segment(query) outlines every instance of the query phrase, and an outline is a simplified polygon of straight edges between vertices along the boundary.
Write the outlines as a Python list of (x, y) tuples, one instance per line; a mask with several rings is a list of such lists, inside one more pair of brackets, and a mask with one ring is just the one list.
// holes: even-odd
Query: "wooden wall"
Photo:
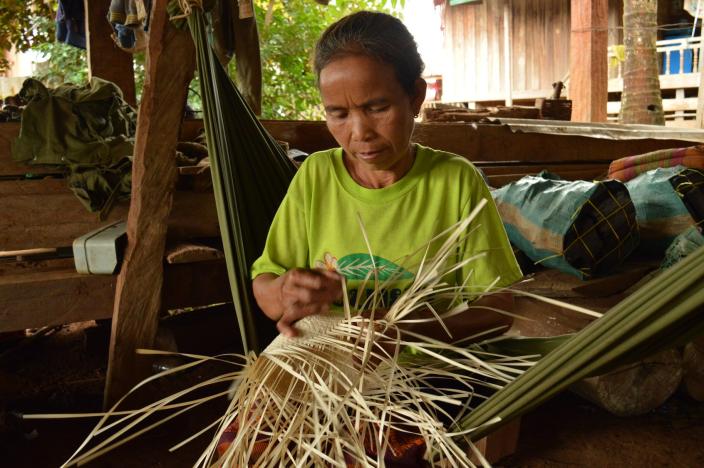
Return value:
[[(443, 14), (445, 49), (447, 56), (443, 79), (443, 101), (484, 101), (503, 100), (506, 94), (504, 81), (503, 20), (503, 10), (504, 0), (484, 0), (478, 3), (471, 3), (455, 6), (445, 5)], [(545, 97), (551, 92), (553, 81), (565, 79), (569, 69), (570, 32), (570, 0), (511, 0), (512, 88), (514, 99)], [(609, 45), (620, 41), (619, 25), (622, 0), (609, 0)]]

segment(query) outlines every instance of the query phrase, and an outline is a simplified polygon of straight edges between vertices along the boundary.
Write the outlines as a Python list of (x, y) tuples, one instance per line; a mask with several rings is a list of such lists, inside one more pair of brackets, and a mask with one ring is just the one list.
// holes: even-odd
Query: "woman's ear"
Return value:
[(412, 108), (414, 115), (418, 115), (420, 111), (422, 104), (425, 100), (427, 87), (427, 82), (422, 78), (418, 78), (414, 85), (414, 93), (411, 99)]

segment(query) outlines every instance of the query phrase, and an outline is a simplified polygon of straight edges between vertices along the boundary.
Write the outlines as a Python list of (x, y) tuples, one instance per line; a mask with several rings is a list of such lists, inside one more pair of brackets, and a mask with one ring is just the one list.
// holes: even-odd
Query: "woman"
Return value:
[[(510, 285), (522, 276), (508, 243), (502, 224), (485, 183), (474, 166), (461, 157), (411, 143), (410, 138), (426, 92), (426, 83), (421, 77), (423, 64), (412, 36), (399, 20), (383, 13), (359, 12), (343, 18), (325, 31), (315, 49), (315, 69), (329, 130), (341, 148), (315, 153), (306, 160), (297, 173), (273, 221), (263, 254), (252, 266), (253, 287), (256, 300), (267, 316), (276, 321), (279, 332), (295, 337), (295, 322), (305, 316), (327, 312), (341, 301), (341, 281), (344, 276), (351, 304), (363, 305), (370, 292), (366, 280), (375, 267), (380, 279), (393, 278), (381, 295), (387, 308), (412, 282), (421, 255), (410, 255), (439, 233), (466, 217), (483, 198), (489, 202), (474, 222), (475, 229), (460, 248), (459, 260), (486, 251), (486, 256), (464, 267), (456, 282), (460, 285), (469, 274), (469, 283), (479, 291), (497, 281), (495, 287)], [(510, 310), (513, 301), (508, 293), (498, 293), (476, 300), (475, 307), (446, 321), (454, 340), (511, 323), (509, 318), (488, 309)], [(438, 326), (430, 331), (426, 325), (422, 334), (447, 340), (451, 338)], [(374, 257), (371, 257), (357, 218), (362, 220)]]

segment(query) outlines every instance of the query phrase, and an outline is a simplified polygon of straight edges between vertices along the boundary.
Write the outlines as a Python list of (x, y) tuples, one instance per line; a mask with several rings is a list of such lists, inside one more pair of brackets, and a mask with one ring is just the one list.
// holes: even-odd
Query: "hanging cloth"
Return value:
[(113, 33), (112, 37), (116, 45), (128, 53), (134, 53), (142, 51), (146, 49), (148, 42), (148, 30), (151, 7), (151, 0), (111, 0), (107, 18), (113, 29)]
[(73, 46), (82, 49), (86, 49), (85, 19), (84, 0), (59, 0), (55, 22), (56, 24), (56, 40)]
[(243, 96), (256, 115), (261, 115), (262, 84), (261, 59), (258, 31), (251, 0), (219, 0), (209, 14), (212, 27), (213, 49), (221, 65), (226, 68), (232, 59), (235, 58), (235, 70), (237, 86)]

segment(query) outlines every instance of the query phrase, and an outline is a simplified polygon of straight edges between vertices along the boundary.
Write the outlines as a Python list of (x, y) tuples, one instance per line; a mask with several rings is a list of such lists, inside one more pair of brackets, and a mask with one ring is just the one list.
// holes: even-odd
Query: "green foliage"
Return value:
[[(323, 115), (312, 67), (312, 54), (316, 40), (328, 25), (347, 14), (360, 10), (376, 10), (399, 15), (406, 0), (338, 0), (326, 6), (311, 0), (255, 0), (255, 7), (260, 37), (263, 71), (263, 117), (269, 119), (322, 119)], [(49, 86), (55, 86), (64, 82), (82, 84), (86, 82), (88, 74), (86, 51), (65, 44), (54, 42), (54, 17), (58, 1), (30, 0), (26, 1), (0, 0), (0, 48), (9, 49), (13, 44), (19, 51), (34, 50), (42, 53), (48, 59), (38, 66), (38, 77)], [(136, 87), (138, 98), (143, 87), (145, 73), (144, 64), (144, 54), (135, 54), (134, 60)], [(200, 96), (196, 93), (199, 85), (195, 82), (190, 85), (189, 104), (196, 109), (201, 110)], [(231, 65), (230, 75), (234, 76), (234, 60)]]
[[(39, 52), (44, 56), (45, 60), (37, 64), (37, 70), (35, 76), (49, 87), (55, 87), (63, 83), (70, 83), (81, 85), (87, 81), (88, 71), (86, 51), (67, 44), (50, 40), (32, 46), (31, 50)], [(53, 20), (48, 17), (35, 18), (35, 29), (44, 31), (53, 38), (55, 26)]]
[[(44, 18), (50, 18), (56, 9), (54, 5), (56, 1), (48, 2), (41, 0), (0, 0), (0, 50), (10, 50), (14, 47), (18, 52), (25, 52), (41, 43), (51, 40), (53, 32), (36, 26), (38, 20)], [(7, 70), (9, 64), (3, 57), (0, 61), (0, 72)]]
[(255, 0), (256, 13), (260, 37), (263, 73), (263, 90), (262, 117), (268, 119), (322, 119), (323, 115), (312, 66), (312, 58), (315, 42), (328, 25), (347, 14), (360, 10), (375, 10), (398, 14), (405, 0), (396, 0), (389, 9), (387, 0), (339, 0), (326, 6), (318, 4), (312, 0)]

